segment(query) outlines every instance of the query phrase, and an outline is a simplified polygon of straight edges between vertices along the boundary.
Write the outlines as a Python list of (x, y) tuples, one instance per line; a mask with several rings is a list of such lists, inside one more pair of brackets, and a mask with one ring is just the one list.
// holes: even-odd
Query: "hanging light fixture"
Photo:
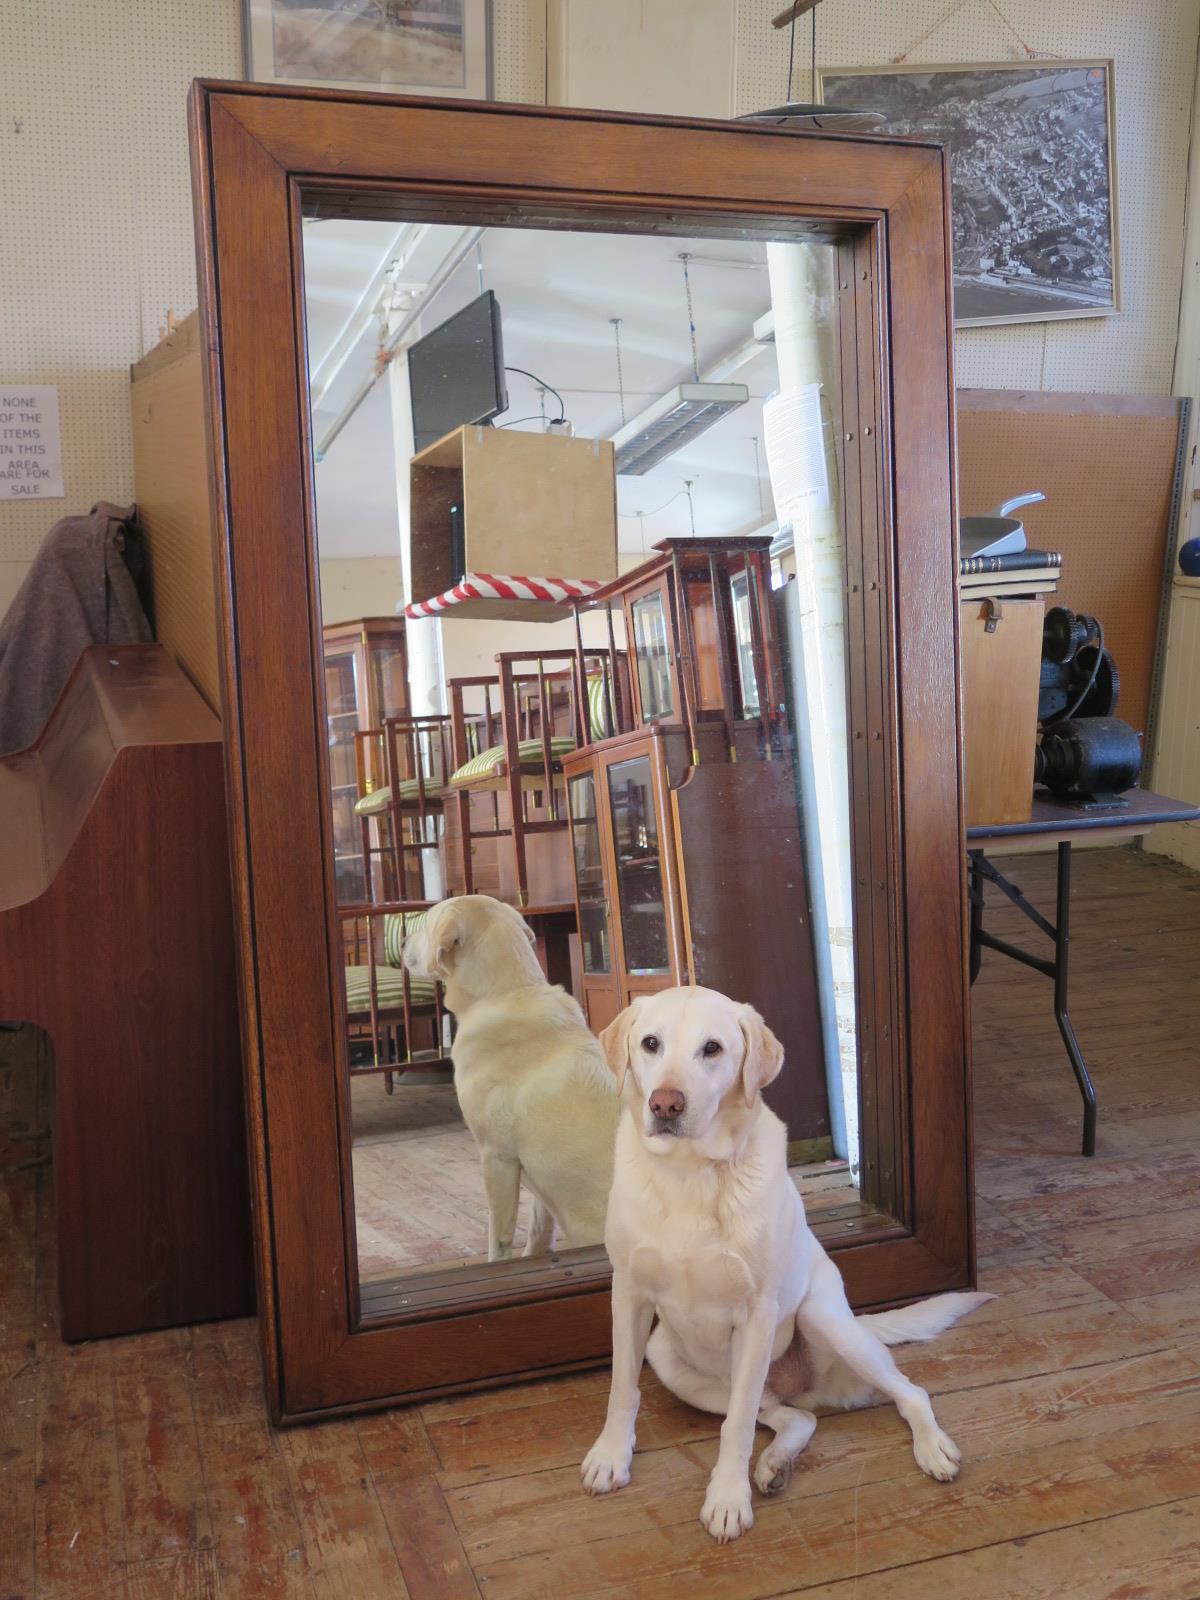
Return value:
[(816, 7), (821, 0), (795, 0), (792, 4), (772, 20), (774, 29), (790, 27), (786, 97), (782, 105), (745, 114), (733, 120), (815, 131), (871, 131), (886, 120), (880, 111), (845, 107), (833, 107), (811, 102), (793, 101), (791, 97), (796, 23), (800, 15), (812, 13), (811, 92), (815, 90), (816, 58)]
[[(694, 380), (676, 386), (619, 429), (612, 437), (617, 475), (642, 476), (709, 428), (727, 412), (749, 402), (749, 387), (736, 383), (709, 383), (700, 379), (695, 319), (688, 266), (690, 255), (684, 251), (679, 257), (683, 272)], [(619, 319), (611, 319), (617, 340), (618, 376), (624, 417), (624, 383), (620, 364)]]

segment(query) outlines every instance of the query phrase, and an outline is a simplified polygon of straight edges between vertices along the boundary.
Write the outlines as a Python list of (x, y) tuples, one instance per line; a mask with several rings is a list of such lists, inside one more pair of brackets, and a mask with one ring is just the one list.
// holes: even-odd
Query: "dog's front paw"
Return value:
[(715, 1473), (709, 1484), (707, 1495), (700, 1514), (700, 1520), (712, 1537), (722, 1544), (737, 1538), (752, 1526), (754, 1519), (751, 1503), (751, 1493), (748, 1481), (729, 1483), (717, 1479)]
[(961, 1457), (960, 1451), (952, 1439), (940, 1429), (934, 1429), (913, 1442), (915, 1458), (922, 1471), (937, 1480), (947, 1482), (953, 1480), (958, 1474)]
[(609, 1493), (629, 1483), (633, 1445), (632, 1441), (615, 1445), (602, 1433), (586, 1456), (581, 1467), (581, 1477), (585, 1491), (592, 1496)]

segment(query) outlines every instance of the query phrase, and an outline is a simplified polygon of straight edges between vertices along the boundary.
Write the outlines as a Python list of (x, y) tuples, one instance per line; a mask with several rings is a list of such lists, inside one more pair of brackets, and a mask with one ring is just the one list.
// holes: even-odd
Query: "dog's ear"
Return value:
[(616, 1077), (618, 1094), (622, 1092), (630, 1057), (630, 1033), (644, 997), (638, 996), (599, 1034), (599, 1040), (609, 1066)]
[(440, 979), (448, 975), (463, 942), (465, 930), (463, 920), (457, 908), (450, 904), (445, 904), (430, 914), (433, 919), (429, 932), (429, 946), (432, 959), (432, 974)]
[(746, 1103), (749, 1107), (765, 1086), (774, 1080), (782, 1068), (784, 1057), (783, 1047), (754, 1008), (743, 1004), (739, 1009), (739, 1022), (745, 1045), (742, 1069), (743, 1089)]

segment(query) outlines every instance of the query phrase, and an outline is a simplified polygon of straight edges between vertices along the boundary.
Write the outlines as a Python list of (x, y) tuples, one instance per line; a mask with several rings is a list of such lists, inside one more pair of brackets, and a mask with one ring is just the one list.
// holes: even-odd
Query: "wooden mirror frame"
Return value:
[(888, 138), (489, 103), (446, 102), (197, 82), (189, 106), (214, 497), (228, 787), (263, 1350), (272, 1416), (280, 1422), (596, 1365), (610, 1352), (608, 1286), (593, 1275), (384, 1326), (364, 1324), (358, 1299), (340, 991), (323, 718), (319, 592), (302, 281), (302, 212), (316, 204), (335, 214), (432, 216), (651, 231), (789, 234), (837, 244), (844, 436), (840, 445), (847, 558), (847, 638), (865, 1191), (896, 1220), (848, 1241), (836, 1258), (858, 1307), (969, 1285), (973, 1276), (964, 846), (957, 678), (948, 174), (940, 147)]

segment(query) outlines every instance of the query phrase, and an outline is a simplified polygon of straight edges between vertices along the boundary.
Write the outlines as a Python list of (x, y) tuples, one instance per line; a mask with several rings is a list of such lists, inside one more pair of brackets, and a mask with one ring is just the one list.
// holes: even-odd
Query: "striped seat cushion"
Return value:
[[(360, 798), (354, 806), (355, 814), (361, 816), (376, 815), (386, 810), (391, 802), (391, 786), (384, 786)], [(399, 794), (401, 803), (408, 801), (415, 801), (419, 798), (420, 788), (419, 780), (415, 778), (400, 781)], [(435, 801), (442, 792), (441, 787), (426, 779), (424, 793), (427, 801)]]
[(587, 686), (589, 719), (592, 738), (596, 740), (607, 738), (612, 731), (609, 726), (608, 710), (605, 689), (605, 678), (599, 674), (588, 678)]
[[(451, 785), (459, 785), (495, 776), (503, 764), (505, 755), (503, 745), (497, 745), (485, 750), (458, 768), (450, 778)], [(543, 748), (541, 739), (532, 739), (521, 742), (518, 746), (518, 758), (522, 765), (541, 765)], [(550, 738), (551, 758), (560, 758), (576, 749), (576, 740), (570, 735), (555, 735)]]
[[(375, 969), (377, 1005), (380, 1011), (402, 1010), (404, 1002), (402, 971), (397, 967), (380, 964)], [(350, 1015), (370, 1014), (370, 973), (367, 965), (354, 965), (345, 967), (347, 1009)], [(436, 986), (430, 981), (409, 977), (410, 1006), (432, 1005)]]
[(386, 914), (384, 918), (383, 937), (384, 959), (389, 965), (399, 968), (403, 963), (403, 944), (406, 934), (415, 933), (427, 916), (427, 911), (399, 914)]

